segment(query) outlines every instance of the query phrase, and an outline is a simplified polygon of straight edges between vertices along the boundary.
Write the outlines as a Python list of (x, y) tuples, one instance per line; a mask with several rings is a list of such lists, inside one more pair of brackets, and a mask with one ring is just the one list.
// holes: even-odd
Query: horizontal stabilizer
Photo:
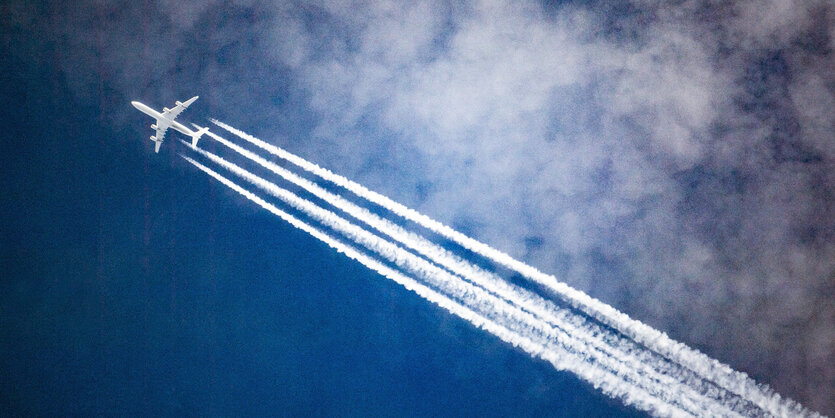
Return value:
[(208, 127), (206, 127), (202, 128), (195, 124), (192, 124), (197, 131), (192, 134), (192, 142), (191, 144), (194, 149), (197, 145), (198, 140), (208, 131)]

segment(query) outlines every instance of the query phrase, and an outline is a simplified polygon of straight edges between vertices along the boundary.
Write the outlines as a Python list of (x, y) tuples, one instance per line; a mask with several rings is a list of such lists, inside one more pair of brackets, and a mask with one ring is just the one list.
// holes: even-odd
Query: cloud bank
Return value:
[[(56, 41), (56, 59), (81, 97), (95, 97), (101, 80), (117, 94), (165, 104), (192, 92), (201, 94), (212, 114), (369, 186), (528, 262), (764, 382), (813, 409), (835, 414), (835, 138), (835, 7), (824, 1), (679, 2), (586, 3), (470, 2), (309, 2), (271, 6), (249, 1), (159, 2), (144, 6), (87, 1), (89, 7), (56, 6), (46, 11), (21, 3), (8, 6), (15, 25), (39, 27)], [(115, 113), (114, 124), (124, 124), (130, 115)]]

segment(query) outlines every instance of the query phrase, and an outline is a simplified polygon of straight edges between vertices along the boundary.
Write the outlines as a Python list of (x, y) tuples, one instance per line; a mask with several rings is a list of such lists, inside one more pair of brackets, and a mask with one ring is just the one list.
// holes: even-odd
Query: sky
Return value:
[(631, 415), (640, 413), (598, 393), (590, 385), (510, 347), (332, 251), (209, 180), (176, 156), (178, 145), (169, 138), (158, 156), (152, 153), (150, 120), (128, 104), (137, 99), (157, 109), (200, 94), (182, 119), (202, 124), (215, 117), (370, 187), (532, 265), (825, 414), (835, 414), (835, 60), (835, 8), (827, 1), (657, 2), (393, 2), (109, 1), (33, 2), (12, 0), (2, 5), (2, 142), (3, 195), (0, 210), (3, 279), (0, 283), (0, 412), (48, 415), (60, 413), (241, 415), (369, 413), (431, 415)]

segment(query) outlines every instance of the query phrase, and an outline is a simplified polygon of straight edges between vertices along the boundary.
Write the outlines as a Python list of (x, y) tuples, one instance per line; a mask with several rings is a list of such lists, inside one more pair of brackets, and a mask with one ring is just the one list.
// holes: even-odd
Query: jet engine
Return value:
[(176, 106), (182, 106), (182, 102), (178, 101), (175, 102)]
[(156, 141), (156, 137), (154, 136), (150, 136), (150, 140), (155, 141)]
[(156, 128), (157, 130), (157, 126), (156, 124), (152, 124), (151, 123), (150, 128), (155, 130)]

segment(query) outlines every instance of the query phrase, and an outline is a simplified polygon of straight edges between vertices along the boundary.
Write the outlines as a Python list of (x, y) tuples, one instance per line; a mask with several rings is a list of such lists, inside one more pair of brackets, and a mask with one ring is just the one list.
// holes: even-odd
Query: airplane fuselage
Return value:
[(163, 116), (161, 113), (154, 110), (148, 106), (140, 102), (136, 101), (132, 101), (131, 104), (136, 108), (142, 112), (153, 118), (157, 121), (168, 121), (168, 127), (172, 128), (186, 135), (194, 135), (195, 133), (180, 123), (176, 121)]

